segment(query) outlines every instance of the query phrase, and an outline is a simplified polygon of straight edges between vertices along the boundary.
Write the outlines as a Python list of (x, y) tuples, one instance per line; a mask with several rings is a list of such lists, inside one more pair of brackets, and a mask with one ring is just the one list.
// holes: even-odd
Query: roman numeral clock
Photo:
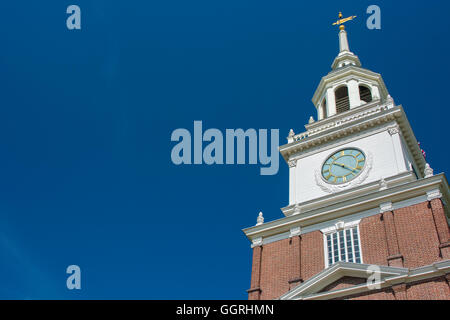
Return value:
[(366, 161), (366, 158), (364, 154), (361, 150), (350, 148), (344, 149), (330, 156), (325, 162), (322, 167), (322, 176), (326, 182), (331, 183), (338, 184), (348, 182), (352, 180), (361, 173), (362, 170)]

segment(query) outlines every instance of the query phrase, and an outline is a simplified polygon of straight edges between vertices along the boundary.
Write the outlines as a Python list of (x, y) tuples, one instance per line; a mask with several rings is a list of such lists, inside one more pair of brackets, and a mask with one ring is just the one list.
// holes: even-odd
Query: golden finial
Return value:
[(352, 20), (357, 17), (356, 16), (352, 16), (342, 19), (343, 16), (341, 12), (339, 12), (339, 20), (338, 20), (332, 24), (335, 25), (339, 25), (339, 29), (342, 30), (346, 29), (345, 28), (344, 23)]

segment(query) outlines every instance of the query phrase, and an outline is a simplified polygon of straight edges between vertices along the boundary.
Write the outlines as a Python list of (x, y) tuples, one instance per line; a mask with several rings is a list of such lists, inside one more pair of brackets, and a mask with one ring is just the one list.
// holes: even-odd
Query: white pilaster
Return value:
[(331, 116), (336, 114), (336, 105), (334, 88), (328, 88), (327, 91), (327, 109), (328, 116)]
[(296, 203), (296, 172), (297, 160), (289, 160), (288, 164), (289, 166), (289, 204), (291, 205)]
[(394, 126), (396, 127), (389, 128), (388, 131), (392, 138), (393, 150), (393, 152), (397, 169), (399, 173), (403, 172), (408, 171), (408, 169), (403, 153), (402, 145), (401, 141), (400, 130), (398, 126)]
[(359, 92), (359, 86), (357, 81), (353, 79), (351, 80), (349, 80), (347, 84), (348, 88), (349, 100), (350, 105), (350, 109), (357, 107), (359, 107), (361, 104)]
[(319, 106), (317, 112), (318, 110), (318, 120), (322, 120), (324, 117), (323, 108), (323, 104), (322, 102)]
[(373, 101), (374, 100), (380, 99), (380, 95), (379, 90), (377, 86), (371, 86), (371, 92)]

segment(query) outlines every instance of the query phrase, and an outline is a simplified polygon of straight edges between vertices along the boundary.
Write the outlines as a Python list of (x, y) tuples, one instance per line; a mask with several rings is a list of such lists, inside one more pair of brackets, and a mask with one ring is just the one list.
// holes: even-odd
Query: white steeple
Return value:
[(354, 19), (357, 16), (353, 16), (343, 19), (342, 18), (342, 13), (340, 12), (338, 21), (333, 24), (339, 25), (340, 32), (338, 33), (339, 39), (339, 50), (340, 50), (338, 55), (333, 63), (332, 68), (333, 70), (337, 68), (343, 67), (349, 65), (354, 65), (360, 67), (361, 64), (357, 56), (352, 52), (350, 50), (349, 44), (347, 36), (347, 32), (345, 31), (345, 27), (343, 23)]
[(359, 58), (350, 49), (347, 33), (343, 23), (353, 20), (357, 16), (351, 16), (347, 18), (342, 18), (342, 13), (339, 13), (339, 20), (333, 24), (338, 25), (340, 30), (338, 35), (339, 41), (339, 52), (331, 67), (332, 69), (330, 73), (323, 77), (314, 95), (312, 100), (317, 109), (317, 120), (319, 121), (330, 117), (336, 114), (342, 113), (374, 101), (385, 101), (388, 96), (388, 92), (380, 74), (362, 68)]

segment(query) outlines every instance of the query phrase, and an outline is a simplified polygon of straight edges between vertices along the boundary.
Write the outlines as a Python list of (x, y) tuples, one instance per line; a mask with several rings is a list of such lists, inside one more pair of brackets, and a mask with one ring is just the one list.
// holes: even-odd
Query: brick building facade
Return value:
[(342, 25), (339, 32), (340, 52), (333, 63), (331, 72), (322, 79), (312, 101), (317, 109), (317, 121), (311, 119), (306, 132), (297, 135), (291, 130), (287, 143), (279, 149), (290, 168), (289, 206), (282, 208), (285, 218), (265, 223), (261, 213), (256, 226), (244, 229), (244, 233), (252, 243), (253, 253), (249, 299), (375, 299), (398, 300), (425, 299), (450, 299), (450, 237), (448, 204), (450, 195), (448, 183), (444, 174), (435, 174), (425, 160), (402, 106), (396, 105), (388, 92), (380, 75), (362, 68), (359, 59), (349, 49), (346, 32)]

